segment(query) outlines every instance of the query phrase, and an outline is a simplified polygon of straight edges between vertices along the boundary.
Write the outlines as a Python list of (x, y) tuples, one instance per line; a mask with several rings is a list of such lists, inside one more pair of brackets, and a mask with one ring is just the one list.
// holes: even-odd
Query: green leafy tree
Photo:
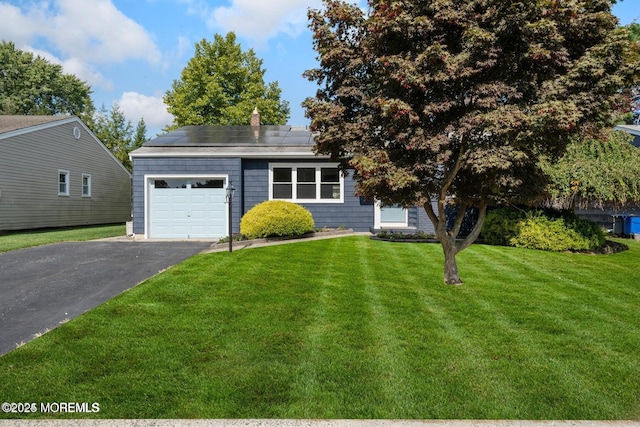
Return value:
[[(640, 79), (636, 79), (631, 86), (622, 90), (620, 94), (620, 99), (617, 106), (617, 121), (621, 123), (632, 124), (640, 124)], [(627, 26), (628, 33), (631, 40), (640, 46), (640, 24), (636, 23), (632, 23)]]
[(640, 42), (640, 23), (635, 22), (633, 23), (628, 25), (628, 27), (629, 33), (633, 41)]
[(631, 138), (626, 132), (607, 130), (600, 135), (577, 139), (569, 145), (565, 154), (557, 161), (541, 159), (542, 170), (551, 178), (548, 190), (549, 196), (548, 204), (563, 209), (572, 210), (576, 207), (585, 208), (601, 208), (608, 207), (617, 209), (640, 201), (640, 150), (630, 143)]
[(258, 107), (263, 124), (285, 124), (290, 114), (288, 102), (280, 100), (281, 90), (276, 82), (265, 84), (264, 79), (265, 71), (262, 66), (263, 61), (257, 57), (252, 49), (243, 53), (234, 33), (230, 32), (224, 38), (216, 34), (212, 43), (204, 39), (196, 44), (194, 56), (183, 70), (180, 79), (173, 82), (172, 89), (166, 92), (164, 100), (168, 110), (174, 117), (174, 123), (164, 130), (169, 130), (188, 125), (249, 125), (252, 111)]
[(50, 63), (44, 58), (17, 49), (12, 42), (1, 41), (0, 46), (0, 114), (7, 115), (56, 115), (67, 114), (76, 115), (86, 121), (90, 121), (95, 110), (90, 95), (92, 91), (88, 85), (73, 75), (63, 73), (61, 65)]
[[(544, 192), (545, 178), (537, 163), (543, 154), (551, 158), (562, 154), (573, 136), (581, 132), (586, 124), (601, 125), (610, 119), (616, 92), (627, 85), (639, 68), (637, 46), (631, 43), (626, 29), (620, 28), (610, 10), (612, 0), (575, 0), (568, 2), (553, 0), (528, 1), (480, 0), (370, 0), (368, 12), (346, 2), (325, 0), (323, 9), (309, 11), (310, 24), (320, 65), (304, 74), (320, 86), (315, 97), (304, 102), (316, 139), (316, 153), (329, 155), (345, 169), (353, 169), (358, 193), (386, 204), (422, 205), (433, 224), (445, 255), (444, 281), (448, 284), (461, 284), (455, 255), (473, 243), (480, 232), (488, 204), (531, 200)], [(466, 209), (472, 206), (478, 207), (478, 222), (465, 240), (457, 239)], [(453, 226), (448, 229), (445, 208), (450, 203), (459, 207)]]
[(114, 103), (108, 112), (104, 105), (100, 109), (96, 115), (92, 123), (91, 128), (93, 132), (100, 140), (126, 168), (130, 171), (132, 170), (132, 165), (128, 154), (133, 150), (140, 147), (146, 140), (146, 125), (143, 118), (139, 121), (134, 131), (130, 120), (127, 120), (118, 103)]

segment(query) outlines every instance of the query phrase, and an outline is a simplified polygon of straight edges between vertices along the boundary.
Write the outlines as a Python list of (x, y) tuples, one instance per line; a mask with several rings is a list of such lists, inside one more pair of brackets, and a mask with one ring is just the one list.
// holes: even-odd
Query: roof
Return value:
[(62, 120), (68, 119), (72, 116), (49, 116), (41, 115), (37, 116), (17, 115), (0, 115), (0, 134), (18, 130)]
[(132, 152), (130, 157), (238, 157), (247, 158), (270, 157), (315, 157), (313, 150), (315, 143), (312, 132), (307, 129), (288, 126), (214, 126), (202, 125), (200, 126), (186, 126), (157, 137), (148, 141), (139, 149)]
[[(79, 117), (72, 115), (42, 116), (14, 115), (0, 115), (0, 141), (8, 139), (16, 136), (30, 133), (70, 123), (75, 123), (82, 128), (91, 139), (101, 146), (116, 163), (129, 175), (132, 175), (125, 167), (82, 121)], [(74, 127), (73, 135), (76, 139), (80, 138), (81, 133), (77, 133)]]

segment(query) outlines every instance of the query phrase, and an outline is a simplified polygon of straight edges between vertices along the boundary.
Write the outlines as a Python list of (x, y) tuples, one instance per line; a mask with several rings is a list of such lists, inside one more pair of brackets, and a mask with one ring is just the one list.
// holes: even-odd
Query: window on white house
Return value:
[(91, 175), (87, 174), (82, 174), (82, 196), (85, 197), (91, 197)]
[(344, 182), (343, 178), (337, 167), (327, 165), (309, 164), (294, 165), (290, 164), (270, 164), (270, 199), (276, 199), (305, 203), (343, 203)]
[(69, 194), (69, 171), (59, 170), (58, 173), (58, 195), (63, 196), (68, 196)]

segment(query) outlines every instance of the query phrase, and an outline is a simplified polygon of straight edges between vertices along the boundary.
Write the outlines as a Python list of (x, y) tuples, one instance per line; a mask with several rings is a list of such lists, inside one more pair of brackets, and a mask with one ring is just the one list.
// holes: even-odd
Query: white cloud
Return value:
[(39, 56), (45, 59), (50, 63), (60, 65), (65, 73), (74, 75), (83, 81), (87, 82), (90, 87), (95, 87), (107, 90), (112, 90), (114, 84), (92, 66), (75, 58), (71, 58), (63, 61), (59, 58), (48, 51), (37, 49), (30, 46), (20, 46), (19, 48), (24, 51), (29, 52), (36, 56)]
[[(123, 14), (113, 5), (111, 0), (36, 0), (29, 2), (22, 2), (20, 7), (5, 3), (0, 3), (0, 14), (2, 21), (0, 28), (0, 39), (13, 41), (19, 49), (33, 51), (52, 61), (63, 65), (65, 72), (74, 74), (93, 85), (109, 88), (111, 84), (96, 69), (96, 65), (118, 63), (133, 59), (141, 59), (153, 63), (161, 63), (161, 54), (150, 34), (141, 26)], [(32, 44), (40, 46), (38, 51), (32, 48)]]
[(135, 127), (139, 120), (143, 118), (148, 129), (154, 133), (169, 124), (173, 123), (173, 116), (167, 110), (162, 98), (157, 96), (148, 96), (135, 92), (124, 92), (121, 98), (118, 102), (120, 108), (127, 118)]
[(176, 55), (179, 59), (183, 57), (193, 49), (193, 43), (186, 37), (182, 36), (178, 38), (178, 45)]
[(87, 82), (89, 86), (101, 88), (109, 91), (113, 89), (113, 82), (108, 79), (101, 73), (92, 66), (75, 58), (70, 58), (70, 59), (63, 61), (62, 64), (64, 71), (69, 74), (73, 74), (81, 80)]
[(11, 40), (17, 45), (28, 44), (33, 38), (33, 34), (41, 30), (42, 18), (38, 16), (37, 11), (33, 10), (29, 15), (25, 15), (21, 9), (10, 4), (0, 3), (0, 16), (2, 16), (2, 24), (0, 27), (0, 40)]
[(57, 0), (58, 11), (51, 18), (49, 27), (46, 32), (48, 38), (52, 40), (60, 51), (72, 57), (95, 63), (109, 63), (141, 58), (153, 63), (159, 62), (161, 58), (159, 50), (151, 37), (143, 27), (123, 14), (112, 4), (111, 0)]
[(238, 36), (250, 39), (259, 44), (264, 44), (268, 39), (284, 34), (295, 38), (307, 27), (307, 18), (306, 13), (309, 8), (317, 8), (321, 6), (321, 0), (273, 0), (269, 1), (247, 0), (231, 0), (231, 5), (227, 7), (218, 7), (209, 12), (207, 23), (212, 28), (221, 29), (225, 32), (234, 31)]

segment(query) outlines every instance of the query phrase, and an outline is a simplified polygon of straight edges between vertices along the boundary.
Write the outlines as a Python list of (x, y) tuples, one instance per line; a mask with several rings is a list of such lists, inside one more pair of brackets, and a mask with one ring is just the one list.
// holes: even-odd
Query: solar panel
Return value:
[(210, 147), (214, 146), (227, 147), (236, 146), (241, 147), (288, 146), (310, 146), (314, 144), (312, 133), (306, 129), (294, 128), (290, 126), (261, 126), (256, 128), (249, 126), (186, 126), (157, 137), (145, 143), (144, 146), (151, 147), (173, 146), (194, 147)]

